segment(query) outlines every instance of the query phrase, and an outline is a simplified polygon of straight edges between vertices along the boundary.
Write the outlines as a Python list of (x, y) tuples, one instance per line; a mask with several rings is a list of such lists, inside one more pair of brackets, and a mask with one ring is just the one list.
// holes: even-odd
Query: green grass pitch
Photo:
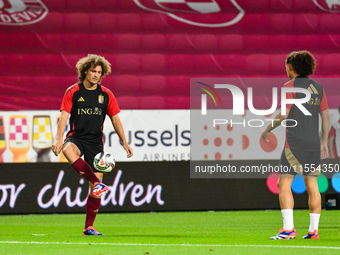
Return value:
[(89, 254), (93, 255), (124, 254), (193, 254), (197, 255), (204, 254), (290, 254), (338, 254), (340, 250), (340, 211), (322, 211), (319, 230), (320, 240), (305, 240), (301, 237), (307, 233), (309, 224), (309, 212), (305, 210), (294, 210), (294, 222), (298, 235), (296, 240), (269, 240), (269, 237), (275, 235), (282, 226), (281, 212), (277, 210), (273, 211), (238, 211), (216, 212), (177, 212), (155, 213), (124, 213), (98, 214), (94, 227), (105, 236), (82, 236), (85, 214), (15, 215), (0, 215), (0, 250), (2, 254), (47, 254)]

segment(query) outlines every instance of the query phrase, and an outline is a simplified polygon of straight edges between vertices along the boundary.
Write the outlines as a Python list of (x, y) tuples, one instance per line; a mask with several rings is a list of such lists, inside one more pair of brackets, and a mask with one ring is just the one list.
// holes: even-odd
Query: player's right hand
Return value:
[(56, 140), (52, 145), (52, 150), (55, 155), (58, 156), (61, 151), (62, 147), (62, 140), (60, 143), (59, 140)]

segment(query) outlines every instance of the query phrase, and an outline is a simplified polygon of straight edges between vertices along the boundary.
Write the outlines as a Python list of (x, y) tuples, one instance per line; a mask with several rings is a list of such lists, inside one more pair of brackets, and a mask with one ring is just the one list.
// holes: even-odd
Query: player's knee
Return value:
[(307, 188), (307, 192), (310, 198), (311, 197), (321, 197), (321, 195), (319, 191), (318, 186), (312, 186), (314, 187), (309, 187)]
[(281, 192), (288, 191), (292, 190), (291, 189), (290, 184), (289, 186), (287, 182), (280, 181), (280, 179), (277, 183), (278, 190)]
[(311, 179), (305, 178), (305, 185), (308, 193), (319, 193), (318, 183), (317, 182), (317, 178), (309, 178)]
[(67, 146), (63, 146), (62, 151), (66, 158), (68, 158), (72, 155), (73, 151), (71, 147), (66, 145)]
[(282, 189), (283, 185), (284, 186), (281, 179), (279, 179), (277, 183), (277, 186), (279, 190)]
[(282, 182), (278, 181), (277, 184), (277, 185), (279, 192), (281, 192), (285, 191), (285, 186)]
[(66, 156), (68, 152), (68, 150), (67, 145), (65, 148), (65, 145), (62, 149), (63, 154)]

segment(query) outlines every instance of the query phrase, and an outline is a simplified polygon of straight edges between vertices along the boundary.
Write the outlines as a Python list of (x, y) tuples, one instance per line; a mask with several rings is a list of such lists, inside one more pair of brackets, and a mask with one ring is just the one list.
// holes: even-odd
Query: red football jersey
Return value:
[(103, 126), (106, 115), (111, 116), (118, 114), (120, 110), (113, 94), (110, 90), (98, 84), (96, 90), (86, 90), (82, 82), (69, 87), (66, 91), (63, 98), (60, 111), (67, 111), (70, 115), (70, 130), (67, 135), (67, 137), (73, 136), (91, 142), (97, 143), (103, 141)]

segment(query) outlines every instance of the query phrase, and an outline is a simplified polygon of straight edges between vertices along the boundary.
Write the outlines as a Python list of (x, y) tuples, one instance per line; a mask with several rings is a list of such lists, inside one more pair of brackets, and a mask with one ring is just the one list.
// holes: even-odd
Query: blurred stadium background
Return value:
[[(189, 170), (190, 148), (190, 78), (286, 78), (284, 65), (287, 54), (295, 50), (309, 50), (317, 59), (317, 69), (312, 78), (340, 78), (340, 2), (327, 0), (259, 0), (255, 1), (237, 0), (224, 1), (220, 0), (75, 0), (0, 0), (0, 102), (0, 165), (1, 179), (0, 214), (53, 213), (85, 212), (84, 204), (88, 189), (85, 181), (77, 176), (63, 158), (53, 156), (50, 149), (55, 134), (61, 100), (65, 90), (77, 81), (75, 65), (78, 59), (90, 53), (104, 56), (111, 63), (113, 72), (102, 80), (102, 84), (112, 90), (122, 111), (121, 116), (128, 140), (136, 153), (131, 160), (127, 161), (109, 122), (105, 129), (105, 148), (118, 158), (116, 171), (105, 176), (105, 182), (111, 186), (111, 190), (102, 200), (101, 212), (126, 212), (279, 209), (275, 179), (190, 179)], [(278, 161), (283, 145), (284, 129), (277, 130), (272, 144), (266, 145), (260, 143), (259, 133), (244, 132), (236, 139), (225, 127), (219, 138), (225, 147), (219, 147), (219, 142), (209, 141), (214, 153), (206, 156), (209, 160), (228, 160), (233, 163), (259, 159), (274, 164)], [(325, 87), (331, 114), (331, 123), (339, 118), (337, 109), (340, 104), (338, 83)], [(327, 178), (323, 175), (319, 183), (325, 208), (325, 194), (340, 195), (340, 184), (335, 175)], [(306, 189), (299, 178), (292, 184), (297, 208), (308, 209)], [(255, 88), (260, 94), (254, 102), (271, 102), (271, 89), (265, 83)], [(328, 160), (333, 164), (339, 164), (338, 160)], [(230, 157), (232, 151), (236, 156)]]

